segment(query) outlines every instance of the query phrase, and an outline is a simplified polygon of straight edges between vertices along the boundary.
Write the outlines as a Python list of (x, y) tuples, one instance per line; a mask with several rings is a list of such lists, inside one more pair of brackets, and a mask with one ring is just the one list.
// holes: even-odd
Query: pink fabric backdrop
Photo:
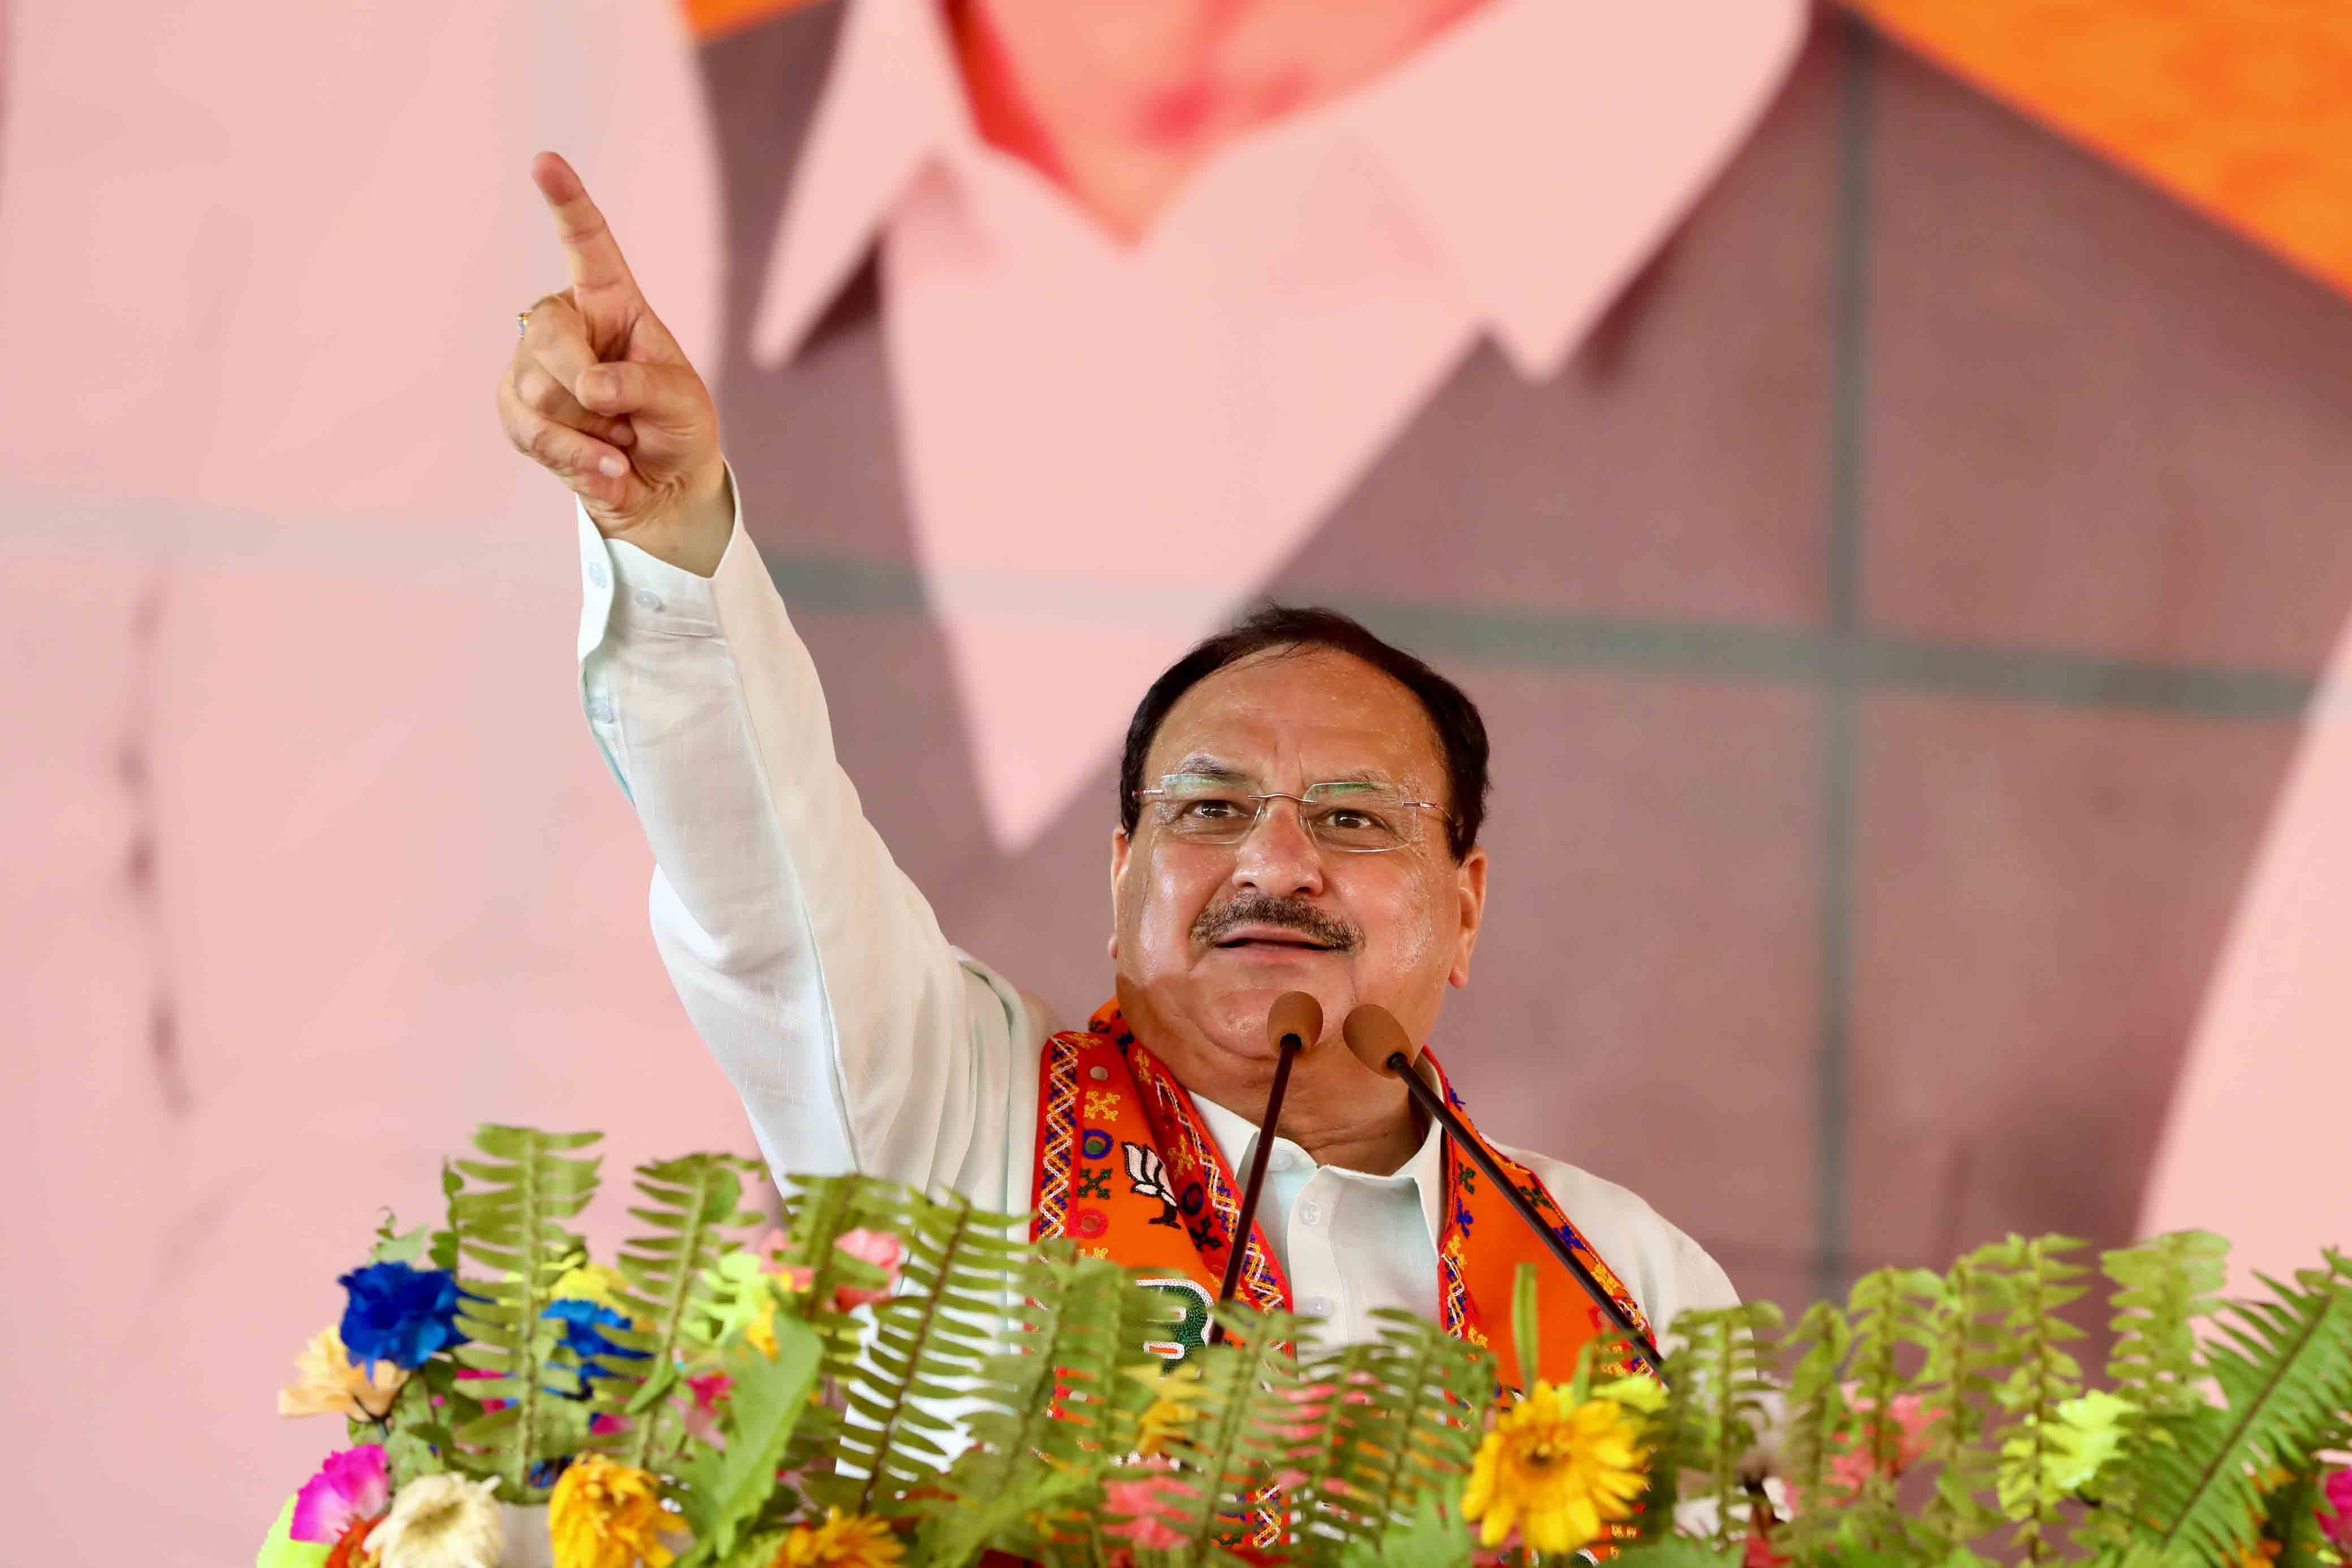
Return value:
[[(589, 173), (671, 324), (698, 356), (718, 333), (719, 205), (688, 43), (666, 9), (636, 0), (484, 7), (436, 0), (394, 9), (160, 1), (139, 15), (43, 0), (12, 7), (0, 165), (0, 573), (12, 591), (0, 631), (6, 986), (18, 1069), (0, 1143), (0, 1180), (16, 1206), (4, 1231), (12, 1553), (27, 1562), (121, 1561), (101, 1535), (131, 1517), (144, 1561), (193, 1568), (238, 1561), (336, 1434), (269, 1414), (296, 1350), (340, 1309), (332, 1274), (353, 1260), (381, 1203), (427, 1217), (436, 1161), (481, 1119), (611, 1128), (613, 1165), (698, 1146), (750, 1146), (730, 1091), (689, 1035), (644, 933), (645, 849), (575, 711), (573, 549), (562, 498), (498, 440), (488, 398), (513, 314), (559, 276), (524, 161), (559, 144)], [(2210, 1223), (2239, 1234), (2247, 1263), (2288, 1267), (2346, 1232), (2340, 1147), (2352, 998), (2338, 952), (2352, 908), (2352, 740), (2340, 721), (2312, 729), (2231, 934), (2143, 1211), (2147, 1226)], [(1722, 961), (1802, 1015), (1816, 961), (1802, 911), (1763, 899), (1751, 926), (1777, 934)], [(1717, 714), (1721, 692), (1694, 689), (1691, 794), (1753, 766), (1732, 725), (1756, 724), (1755, 747), (1808, 720), (1801, 708)], [(1595, 685), (1589, 727), (1522, 741), (1545, 766), (1570, 770), (1630, 710)], [(1700, 844), (1675, 891), (1703, 915), (1735, 888)], [(1808, 1141), (1809, 1088), (1775, 1078), (1749, 1095)], [(2295, 744), (2286, 729), (2217, 736), (2258, 773)], [(1801, 1233), (1811, 1196), (1779, 1183), (1753, 1222)], [(1694, 1034), (1724, 1023), (1696, 987), (1681, 1002)], [(1644, 911), (1643, 920), (1661, 952), (1687, 922)], [(1936, 997), (1890, 969), (1887, 1007)], [(1732, 1178), (1716, 1168), (1670, 1178), (1700, 1195)], [(1802, 807), (1803, 769), (1765, 782)], [(2193, 995), (2202, 971), (2162, 977)]]

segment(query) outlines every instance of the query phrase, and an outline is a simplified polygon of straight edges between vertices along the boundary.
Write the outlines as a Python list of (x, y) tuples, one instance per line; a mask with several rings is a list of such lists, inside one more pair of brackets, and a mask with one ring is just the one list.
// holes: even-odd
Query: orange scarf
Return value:
[[(1086, 1251), (1146, 1272), (1144, 1283), (1181, 1296), (1189, 1308), (1172, 1340), (1145, 1347), (1175, 1362), (1206, 1343), (1210, 1310), (1227, 1261), (1239, 1213), (1240, 1185), (1187, 1092), (1128, 1029), (1114, 1000), (1097, 1011), (1086, 1030), (1052, 1036), (1042, 1056), (1032, 1239), (1068, 1237)], [(1494, 1351), (1505, 1383), (1518, 1384), (1511, 1308), (1518, 1265), (1535, 1263), (1544, 1316), (1539, 1376), (1567, 1384), (1585, 1344), (1608, 1332), (1604, 1316), (1449, 1135), (1444, 1146), (1444, 1218), (1438, 1250), (1441, 1317), (1446, 1332)], [(1588, 1244), (1532, 1173), (1480, 1140), (1633, 1322), (1650, 1333), (1648, 1322), (1615, 1272)], [(1291, 1291), (1255, 1223), (1248, 1239), (1238, 1295), (1264, 1311), (1291, 1311)], [(1433, 1056), (1424, 1054), (1450, 1106), (1469, 1120)], [(1616, 1370), (1647, 1369), (1637, 1356)]]

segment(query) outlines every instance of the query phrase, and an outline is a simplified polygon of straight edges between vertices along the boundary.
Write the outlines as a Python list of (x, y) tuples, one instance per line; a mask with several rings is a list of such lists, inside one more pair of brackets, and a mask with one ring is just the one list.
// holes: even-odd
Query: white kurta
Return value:
[[(928, 1189), (952, 1189), (988, 1209), (1018, 1214), (1031, 1207), (1040, 1050), (1057, 1026), (1033, 998), (948, 941), (925, 898), (896, 865), (837, 762), (818, 675), (741, 521), (714, 577), (704, 580), (600, 535), (583, 513), (577, 518), (585, 596), (579, 637), (583, 701), (594, 737), (635, 806), (656, 857), (650, 917), (659, 950), (688, 1013), (742, 1097), (766, 1159), (777, 1174), (863, 1171)], [(1297, 1144), (1279, 1141), (1263, 1222), (1288, 1269), (1301, 1311), (1330, 1319), (1334, 1338), (1367, 1338), (1376, 1307), (1435, 1314), (1435, 1246), (1443, 1214), (1435, 1130), (1414, 1160), (1390, 1176), (1318, 1167)], [(1699, 1246), (1631, 1192), (1558, 1160), (1508, 1150), (1536, 1174), (1663, 1332), (1681, 1310), (1735, 1301), (1727, 1275)], [(1241, 1169), (1255, 1130), (1229, 1109), (1198, 1100), (1229, 1162)]]

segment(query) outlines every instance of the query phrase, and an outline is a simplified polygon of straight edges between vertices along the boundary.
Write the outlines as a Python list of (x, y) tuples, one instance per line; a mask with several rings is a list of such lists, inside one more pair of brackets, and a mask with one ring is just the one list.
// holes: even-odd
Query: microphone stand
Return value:
[(1654, 1343), (1637, 1327), (1584, 1263), (1541, 1217), (1529, 1198), (1511, 1181), (1478, 1137), (1474, 1136), (1440, 1094), (1420, 1078), (1404, 1051), (1390, 1052), (1383, 1065), (1402, 1082), (1417, 1104), (1442, 1126), (1509, 1201), (1521, 1218), (1602, 1311), (1622, 1338), (1647, 1359), (1663, 1384), (1663, 1359)]
[[(1277, 1053), (1275, 1071), (1255, 1146), (1217, 1302), (1220, 1306), (1234, 1301), (1262, 1193), (1269, 1157), (1293, 1062), (1308, 1043), (1321, 1037), (1322, 1009), (1310, 994), (1292, 991), (1278, 998), (1269, 1013), (1266, 1029)], [(1223, 1329), (1212, 1312), (1208, 1341), (1212, 1345), (1224, 1342)]]
[(1302, 1047), (1296, 1034), (1286, 1034), (1277, 1044), (1278, 1055), (1265, 1110), (1246, 1176), (1234, 1243), (1225, 1268), (1218, 1301), (1220, 1305), (1231, 1302), (1235, 1297), (1255, 1212), (1262, 1195), (1270, 1150), (1292, 1064)]

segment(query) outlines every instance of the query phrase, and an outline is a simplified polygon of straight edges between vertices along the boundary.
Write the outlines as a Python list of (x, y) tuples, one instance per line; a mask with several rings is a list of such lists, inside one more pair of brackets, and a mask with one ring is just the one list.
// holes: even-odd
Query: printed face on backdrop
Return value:
[(1349, 0), (1343, 25), (1328, 0), (1098, 0), (1080, 12), (1060, 0), (968, 0), (959, 9), (967, 26), (975, 22), (1021, 65), (1027, 89), (1063, 105), (1089, 136), (1174, 149), (1207, 147), (1361, 83), (1478, 6), (1482, 0)]
[[(1200, 842), (1183, 818), (1192, 803), (1147, 799), (1133, 835), (1115, 834), (1112, 864), (1115, 929), (1112, 946), (1121, 1007), (1141, 1037), (1189, 1082), (1257, 1075), (1272, 1059), (1264, 1023), (1275, 998), (1290, 990), (1307, 990), (1321, 1004), (1330, 1040), (1352, 1007), (1369, 1001), (1390, 1009), (1417, 1040), (1428, 1039), (1447, 988), (1466, 985), (1486, 897), (1486, 852), (1475, 846), (1456, 862), (1438, 809), (1382, 813), (1399, 847), (1373, 853), (1332, 847), (1308, 830), (1308, 810), (1292, 800), (1271, 800), (1239, 843)], [(1360, 660), (1330, 651), (1273, 650), (1241, 661), (1201, 680), (1171, 707), (1152, 740), (1143, 772), (1149, 789), (1169, 777), (1215, 780), (1208, 809), (1230, 813), (1243, 796), (1344, 781), (1448, 809), (1447, 777), (1437, 735), (1417, 699), (1401, 684)], [(1328, 839), (1366, 831), (1378, 824), (1343, 810), (1324, 820)]]

